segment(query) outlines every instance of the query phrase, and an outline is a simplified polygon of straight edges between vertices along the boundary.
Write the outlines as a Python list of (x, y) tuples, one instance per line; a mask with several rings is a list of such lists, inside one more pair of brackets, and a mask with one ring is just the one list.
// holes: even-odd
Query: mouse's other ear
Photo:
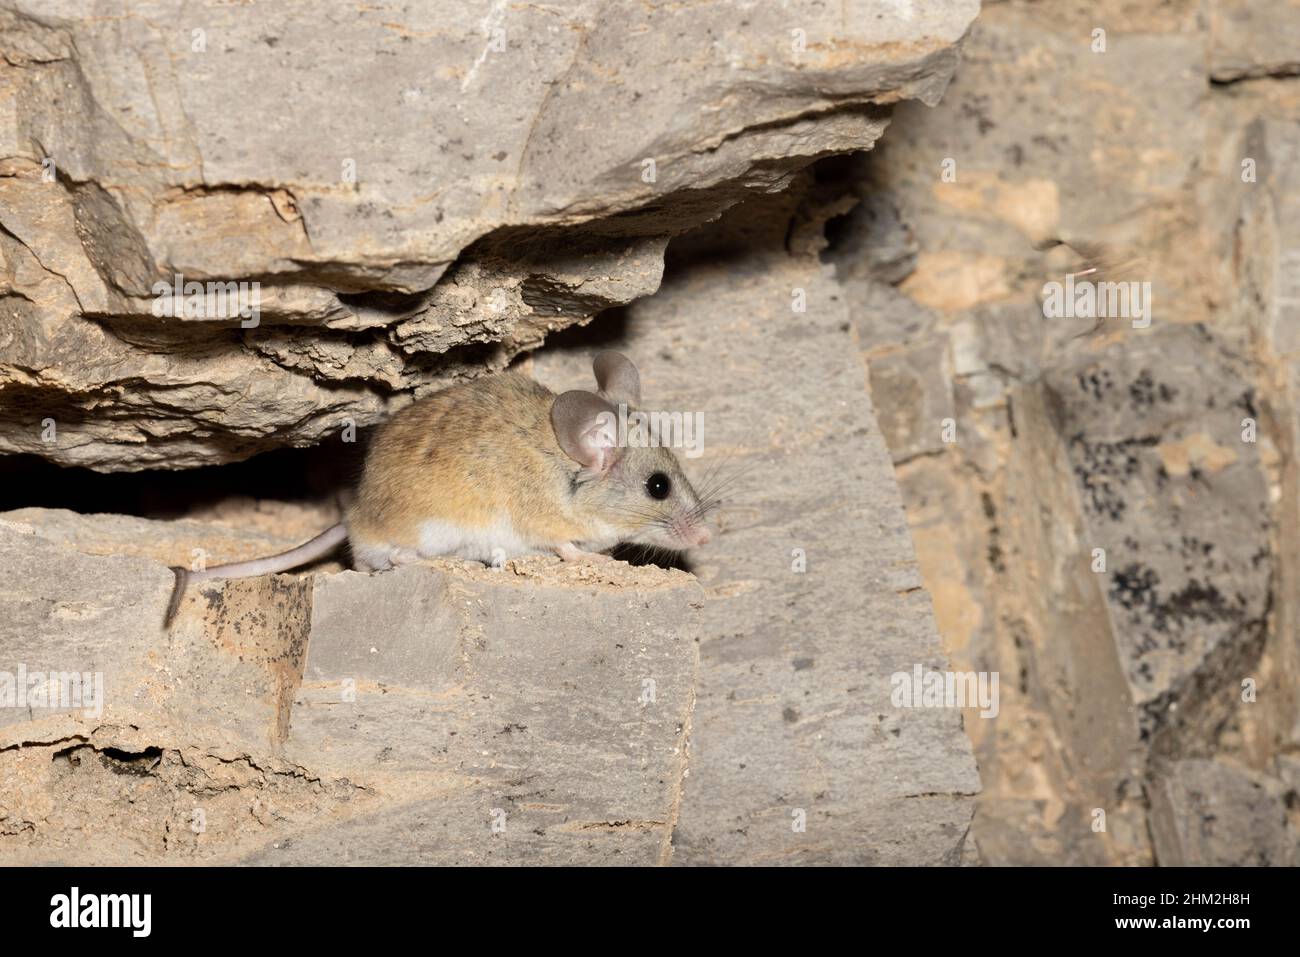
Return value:
[(616, 405), (624, 404), (631, 408), (639, 407), (641, 399), (641, 393), (639, 373), (633, 363), (622, 354), (611, 350), (606, 350), (598, 354), (593, 361), (593, 369), (600, 394)]
[(586, 391), (574, 390), (563, 393), (554, 400), (551, 409), (551, 422), (559, 444), (566, 455), (584, 467), (603, 474), (612, 466), (620, 451), (617, 446), (617, 411), (606, 399)]

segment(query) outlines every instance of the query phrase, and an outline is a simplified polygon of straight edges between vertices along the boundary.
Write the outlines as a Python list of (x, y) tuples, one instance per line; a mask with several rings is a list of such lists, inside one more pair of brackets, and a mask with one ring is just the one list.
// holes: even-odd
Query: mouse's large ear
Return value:
[(606, 350), (598, 354), (593, 361), (593, 369), (600, 394), (616, 405), (624, 404), (631, 408), (639, 407), (641, 399), (641, 393), (639, 373), (633, 363), (622, 354), (611, 350)]
[(607, 400), (590, 392), (579, 390), (564, 392), (554, 400), (551, 409), (551, 421), (557, 439), (563, 451), (572, 459), (584, 467), (603, 474), (612, 466), (619, 452), (617, 445), (617, 411)]

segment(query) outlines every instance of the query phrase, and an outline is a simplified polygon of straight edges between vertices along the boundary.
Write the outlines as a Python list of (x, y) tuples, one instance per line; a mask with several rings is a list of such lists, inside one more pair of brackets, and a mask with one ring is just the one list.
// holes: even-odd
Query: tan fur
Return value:
[(347, 520), (353, 542), (381, 542), (415, 550), (419, 524), (432, 518), (471, 528), (486, 528), (504, 513), (521, 536), (537, 544), (597, 538), (596, 522), (556, 504), (568, 501), (567, 488), (580, 467), (563, 454), (549, 420), (554, 393), (520, 373), (508, 372), (456, 386), (412, 404), (381, 427), (368, 454), (355, 505)]

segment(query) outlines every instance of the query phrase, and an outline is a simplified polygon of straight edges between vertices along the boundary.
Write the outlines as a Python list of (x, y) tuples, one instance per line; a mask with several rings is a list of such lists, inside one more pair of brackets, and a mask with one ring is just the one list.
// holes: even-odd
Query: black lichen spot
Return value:
[(1140, 473), (1141, 463), (1137, 455), (1139, 449), (1156, 445), (1159, 440), (1155, 437), (1142, 437), (1114, 442), (1089, 442), (1081, 432), (1070, 438), (1071, 457), (1076, 461), (1074, 472), (1085, 497), (1085, 503), (1095, 512), (1116, 521), (1121, 519), (1127, 507), (1120, 486)]
[(1113, 388), (1112, 378), (1109, 371), (1103, 368), (1102, 369), (1086, 371), (1078, 374), (1077, 381), (1082, 391), (1099, 401)]
[(1110, 590), (1111, 597), (1127, 610), (1133, 611), (1150, 605), (1154, 600), (1155, 590), (1159, 583), (1159, 575), (1152, 569), (1134, 562), (1114, 574)]
[(1138, 376), (1129, 386), (1129, 394), (1134, 409), (1140, 412), (1151, 408), (1158, 402), (1168, 403), (1176, 397), (1177, 390), (1163, 383), (1157, 383), (1149, 369), (1143, 369)]
[[(1236, 593), (1230, 598), (1224, 595), (1216, 585), (1190, 577), (1181, 588), (1166, 595), (1161, 593), (1159, 575), (1150, 568), (1134, 562), (1116, 572), (1109, 587), (1109, 597), (1129, 613), (1129, 623), (1134, 626), (1135, 654), (1139, 658), (1161, 649), (1183, 654), (1189, 649), (1185, 628), (1190, 623), (1208, 624), (1223, 623), (1237, 628), (1249, 621), (1249, 602), (1244, 594)], [(1137, 676), (1147, 681), (1152, 680), (1151, 667), (1143, 661), (1135, 669)], [(1203, 545), (1197, 542), (1198, 550), (1203, 551)]]
[(981, 499), (982, 509), (989, 522), (989, 541), (987, 553), (990, 566), (995, 572), (1001, 573), (1006, 571), (1003, 553), (1000, 543), (1000, 530), (996, 522), (996, 508), (992, 496), (986, 492), (981, 492)]
[(972, 95), (969, 100), (961, 104), (961, 111), (967, 117), (975, 120), (977, 129), (980, 135), (986, 135), (988, 131), (996, 127), (996, 123), (988, 116), (988, 97), (981, 95)]
[(1230, 599), (1224, 596), (1216, 585), (1204, 583), (1196, 579), (1190, 579), (1186, 585), (1156, 606), (1158, 630), (1165, 630), (1168, 622), (1197, 621), (1207, 623), (1220, 622), (1238, 623), (1245, 620), (1247, 610), (1245, 597), (1238, 593)]

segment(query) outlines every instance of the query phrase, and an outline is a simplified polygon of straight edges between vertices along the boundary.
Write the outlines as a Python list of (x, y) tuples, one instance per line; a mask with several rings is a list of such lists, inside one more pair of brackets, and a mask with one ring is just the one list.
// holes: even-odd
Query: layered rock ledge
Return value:
[[(0, 3), (0, 263), (0, 449), (103, 470), (176, 469), (242, 459), (274, 447), (314, 445), (350, 426), (372, 425), (415, 393), (498, 368), (554, 331), (656, 290), (667, 241), (746, 198), (786, 187), (793, 173), (821, 156), (871, 147), (885, 129), (890, 104), (907, 99), (936, 103), (954, 68), (959, 42), (979, 9), (976, 0), (872, 1), (840, 10), (817, 4), (507, 4), (502, 2), (363, 9), (345, 3), (196, 7), (179, 2), (115, 2), (87, 14), (77, 2)], [(206, 300), (198, 317), (158, 316), (156, 283), (172, 284), (259, 283), (256, 325), (225, 300)]]

